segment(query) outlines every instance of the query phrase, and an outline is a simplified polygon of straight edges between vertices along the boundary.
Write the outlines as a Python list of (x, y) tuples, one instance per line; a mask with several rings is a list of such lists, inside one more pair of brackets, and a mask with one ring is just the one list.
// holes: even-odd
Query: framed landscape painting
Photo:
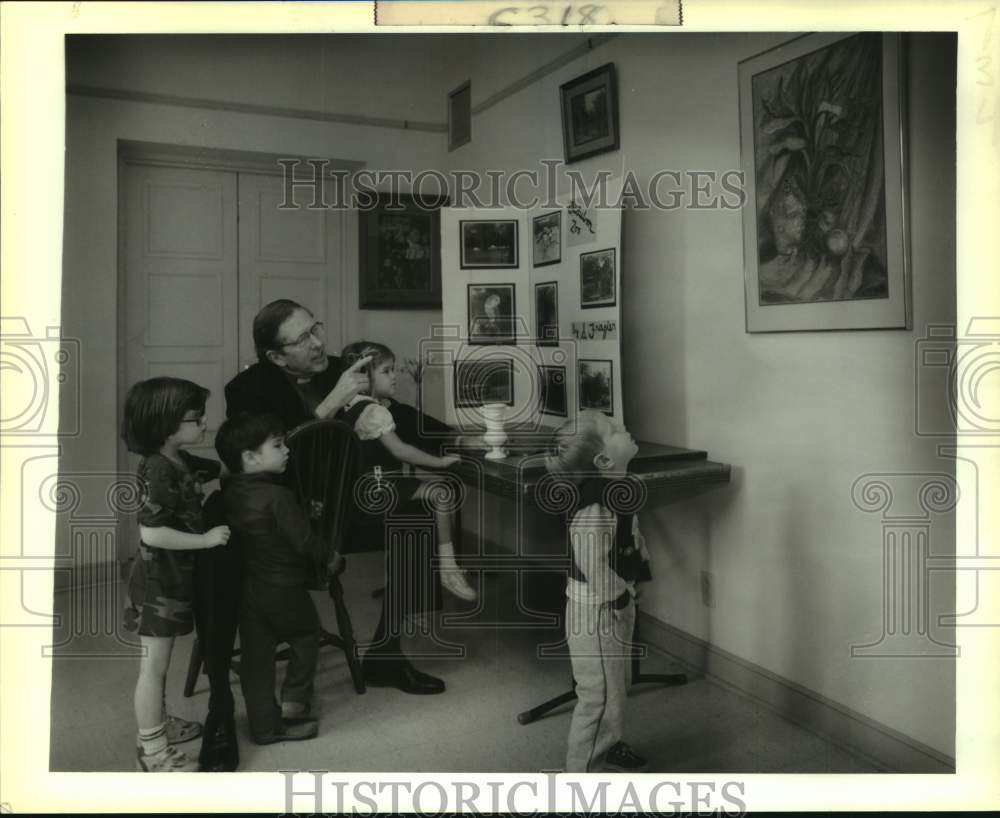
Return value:
[(613, 63), (608, 63), (560, 86), (560, 97), (565, 161), (567, 165), (579, 160), (618, 149), (619, 145), (619, 130), (617, 88), (615, 67)]
[(518, 224), (516, 220), (481, 220), (473, 221), (461, 220), (460, 225), (460, 269), (518, 268)]
[(614, 415), (614, 406), (613, 393), (614, 386), (613, 377), (613, 362), (609, 360), (578, 360), (578, 397), (580, 410), (589, 409), (596, 409), (610, 416)]
[(902, 100), (903, 77), (900, 34), (868, 33), (821, 33), (801, 37), (739, 63), (741, 150), (747, 197), (743, 209), (746, 322), (747, 332), (881, 328), (907, 328), (910, 322)]
[(610, 306), (616, 306), (616, 249), (610, 248), (580, 255), (580, 275), (581, 307), (585, 309)]
[(513, 405), (514, 401), (513, 382), (513, 360), (509, 358), (484, 358), (471, 361), (456, 362), (454, 372), (454, 386), (455, 406), (459, 408), (480, 406), (485, 404), (498, 403)]

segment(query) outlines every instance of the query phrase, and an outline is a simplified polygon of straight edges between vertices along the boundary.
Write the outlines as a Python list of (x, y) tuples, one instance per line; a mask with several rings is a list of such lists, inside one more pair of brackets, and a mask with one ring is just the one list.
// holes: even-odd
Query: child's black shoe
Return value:
[(605, 766), (608, 770), (631, 773), (644, 771), (648, 765), (648, 761), (636, 753), (624, 742), (617, 742), (607, 753), (605, 759)]
[(220, 717), (210, 712), (206, 720), (201, 749), (199, 755), (199, 770), (205, 772), (230, 772), (238, 769), (239, 757), (234, 718), (232, 714)]

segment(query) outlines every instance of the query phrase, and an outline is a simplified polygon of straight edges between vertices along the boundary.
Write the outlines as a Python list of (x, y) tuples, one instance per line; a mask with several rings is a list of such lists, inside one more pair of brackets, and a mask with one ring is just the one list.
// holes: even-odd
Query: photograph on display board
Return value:
[(516, 220), (480, 220), (474, 221), (462, 220), (460, 224), (460, 269), (516, 268), (518, 264), (518, 225)]
[(578, 392), (580, 409), (595, 409), (601, 411), (610, 416), (614, 415), (613, 400), (613, 362), (609, 360), (579, 360), (578, 365)]
[(535, 342), (537, 346), (556, 346), (559, 342), (558, 297), (558, 285), (556, 281), (540, 283), (535, 285)]
[(540, 389), (540, 410), (542, 414), (553, 415), (567, 418), (568, 412), (566, 366), (539, 365)]
[(616, 306), (616, 249), (610, 248), (580, 255), (580, 272), (581, 308), (591, 308)]
[(532, 219), (533, 263), (534, 268), (558, 263), (561, 259), (561, 211), (554, 212), (535, 217)]
[(454, 378), (455, 406), (459, 408), (481, 406), (486, 404), (499, 403), (512, 406), (514, 402), (513, 377), (513, 360), (509, 358), (487, 358), (478, 360), (457, 362), (455, 366)]
[(514, 315), (515, 295), (515, 286), (511, 284), (469, 284), (468, 292), (469, 344), (516, 344), (516, 324)]

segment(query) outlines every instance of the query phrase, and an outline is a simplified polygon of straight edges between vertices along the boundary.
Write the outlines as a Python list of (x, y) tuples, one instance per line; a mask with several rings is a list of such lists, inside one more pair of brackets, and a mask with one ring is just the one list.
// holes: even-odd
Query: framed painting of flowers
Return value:
[(747, 196), (743, 208), (746, 326), (748, 332), (892, 328), (908, 328), (911, 319), (907, 255), (902, 52), (901, 34), (872, 33), (827, 33), (802, 36), (739, 63), (741, 157)]

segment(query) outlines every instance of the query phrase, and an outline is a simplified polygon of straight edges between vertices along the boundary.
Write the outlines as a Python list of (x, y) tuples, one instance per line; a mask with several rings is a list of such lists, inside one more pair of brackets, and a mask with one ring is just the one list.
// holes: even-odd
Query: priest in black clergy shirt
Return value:
[[(288, 430), (311, 419), (333, 417), (361, 390), (368, 387), (368, 376), (362, 371), (369, 361), (367, 357), (346, 369), (338, 357), (326, 355), (323, 327), (306, 308), (293, 301), (281, 299), (264, 306), (253, 320), (253, 337), (259, 361), (236, 376), (225, 388), (228, 417), (240, 412), (269, 413), (281, 419)], [(415, 592), (404, 587), (432, 574), (421, 566), (411, 566), (404, 576), (387, 576), (381, 617), (372, 641), (375, 647), (365, 654), (363, 666), (366, 682), (374, 686), (394, 686), (408, 693), (431, 694), (443, 692), (445, 687), (441, 680), (414, 668), (403, 654), (400, 639), (402, 613), (416, 614), (431, 607), (440, 596), (439, 590)], [(405, 560), (391, 560), (390, 565), (405, 565)], [(410, 604), (409, 609), (403, 611), (400, 604)], [(419, 610), (413, 610), (413, 604), (423, 607)]]

